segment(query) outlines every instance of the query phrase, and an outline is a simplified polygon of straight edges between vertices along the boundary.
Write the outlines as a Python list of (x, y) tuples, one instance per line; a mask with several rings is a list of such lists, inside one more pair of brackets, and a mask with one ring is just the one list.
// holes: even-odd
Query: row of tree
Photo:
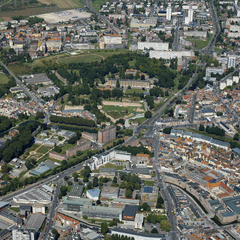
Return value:
[(29, 147), (33, 142), (32, 132), (38, 127), (40, 123), (39, 122), (35, 122), (32, 124), (30, 124), (23, 129), (21, 130), (20, 134), (8, 140), (0, 150), (0, 159), (5, 160), (3, 161), (8, 162), (12, 160), (13, 158), (18, 157), (23, 153), (25, 149)]
[(96, 123), (92, 120), (87, 120), (83, 118), (79, 117), (75, 117), (71, 118), (65, 117), (56, 116), (52, 115), (50, 118), (51, 122), (58, 123), (78, 125), (80, 126), (95, 127), (96, 125)]

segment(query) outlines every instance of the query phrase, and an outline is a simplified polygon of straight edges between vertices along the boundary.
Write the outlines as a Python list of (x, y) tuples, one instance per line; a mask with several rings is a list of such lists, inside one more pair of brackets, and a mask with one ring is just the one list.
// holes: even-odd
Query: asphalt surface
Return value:
[(155, 132), (153, 141), (154, 147), (154, 160), (153, 164), (155, 169), (156, 175), (156, 180), (157, 184), (160, 188), (161, 196), (163, 197), (165, 204), (166, 209), (168, 213), (168, 218), (170, 222), (171, 226), (170, 234), (170, 238), (171, 240), (175, 240), (178, 239), (177, 228), (177, 221), (174, 212), (174, 205), (171, 199), (168, 188), (166, 188), (165, 183), (163, 179), (163, 175), (161, 173), (161, 164), (159, 160), (159, 136), (157, 132), (156, 134)]

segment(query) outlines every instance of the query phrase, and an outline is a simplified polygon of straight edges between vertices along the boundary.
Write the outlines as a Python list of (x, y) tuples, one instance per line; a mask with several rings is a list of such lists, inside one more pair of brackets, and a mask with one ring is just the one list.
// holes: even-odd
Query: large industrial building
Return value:
[(122, 209), (120, 208), (103, 207), (97, 206), (84, 206), (82, 210), (82, 215), (85, 216), (85, 215), (89, 217), (90, 218), (94, 218), (111, 219), (119, 219), (121, 222), (122, 218)]

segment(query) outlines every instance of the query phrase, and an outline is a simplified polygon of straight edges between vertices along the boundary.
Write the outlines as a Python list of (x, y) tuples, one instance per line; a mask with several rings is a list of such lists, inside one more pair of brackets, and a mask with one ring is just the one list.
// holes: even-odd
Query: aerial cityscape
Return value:
[(0, 240), (93, 240), (97, 239), (122, 240), (240, 240), (240, 3), (236, 0), (201, 0), (195, 1), (129, 0), (0, 0)]

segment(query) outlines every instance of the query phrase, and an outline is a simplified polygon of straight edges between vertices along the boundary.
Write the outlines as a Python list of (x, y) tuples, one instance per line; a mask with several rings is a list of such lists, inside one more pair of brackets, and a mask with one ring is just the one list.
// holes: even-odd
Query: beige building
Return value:
[[(150, 88), (150, 82), (148, 81), (142, 81), (138, 80), (140, 81), (134, 80), (120, 80), (119, 82), (121, 87), (126, 87), (130, 86), (132, 88)], [(107, 81), (105, 85), (113, 87), (116, 87), (117, 80), (111, 79), (107, 80)]]
[(97, 134), (85, 132), (82, 132), (82, 138), (86, 139), (90, 141), (96, 141), (97, 139)]

